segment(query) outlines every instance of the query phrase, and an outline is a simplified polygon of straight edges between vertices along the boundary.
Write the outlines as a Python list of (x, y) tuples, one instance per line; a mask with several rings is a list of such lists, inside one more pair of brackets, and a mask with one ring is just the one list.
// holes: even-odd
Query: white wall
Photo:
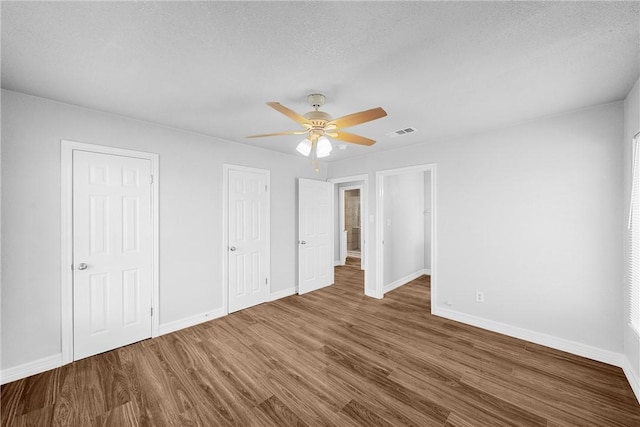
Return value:
[[(640, 131), (640, 79), (635, 84), (624, 102), (624, 183), (623, 226), (623, 232), (626, 237), (627, 231), (628, 212), (631, 189), (632, 173), (631, 169), (632, 161), (632, 139), (636, 133)], [(627, 283), (625, 280), (623, 286), (625, 306), (623, 323), (624, 327), (624, 351), (626, 356), (633, 380), (634, 390), (640, 401), (640, 340), (629, 326), (628, 321), (628, 302)], [(627, 241), (625, 238), (625, 253), (627, 253)], [(628, 257), (624, 256), (625, 268)]]
[(251, 147), (197, 134), (190, 133), (3, 90), (2, 95), (2, 285), (2, 370), (60, 353), (60, 250), (60, 140), (65, 139), (160, 154), (160, 326), (222, 307), (222, 164), (229, 163), (271, 170), (271, 293), (295, 287), (296, 280), (296, 206), (296, 177), (326, 180), (326, 169), (316, 175), (306, 159)]
[[(485, 324), (521, 336), (534, 337), (550, 345), (602, 359), (618, 356), (623, 350), (622, 315), (623, 311), (622, 274), (622, 173), (623, 103), (617, 102), (461, 138), (434, 141), (401, 149), (329, 164), (329, 177), (369, 173), (372, 183), (375, 171), (429, 163), (437, 163), (436, 190), (437, 241), (436, 246), (437, 292), (433, 307), (439, 313)], [(485, 291), (486, 303), (475, 303), (475, 290)], [(370, 188), (369, 211), (375, 212), (375, 188)], [(370, 268), (370, 287), (375, 283), (375, 268)], [(376, 241), (376, 229), (371, 227), (369, 241)], [(370, 244), (371, 259), (375, 260), (376, 244)]]
[(384, 243), (384, 278), (383, 285), (386, 286), (423, 270), (425, 257), (424, 252), (425, 225), (424, 216), (424, 172), (413, 172), (383, 177)]

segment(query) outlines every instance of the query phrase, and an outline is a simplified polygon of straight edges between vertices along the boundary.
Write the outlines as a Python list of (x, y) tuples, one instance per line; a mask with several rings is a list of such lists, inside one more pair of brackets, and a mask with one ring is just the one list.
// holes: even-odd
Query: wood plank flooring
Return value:
[(345, 264), (346, 266), (355, 267), (360, 267), (361, 265), (361, 259), (360, 257), (348, 256), (346, 258)]
[(2, 426), (324, 426), (438, 426), (459, 427), (482, 426), (640, 426), (640, 408), (620, 368), (618, 368), (429, 315), (430, 293), (428, 277), (422, 277), (386, 295), (382, 301), (362, 296), (363, 271), (346, 266), (336, 268), (336, 285), (302, 296), (293, 296), (242, 311), (191, 328), (108, 352), (3, 386), (1, 390)]

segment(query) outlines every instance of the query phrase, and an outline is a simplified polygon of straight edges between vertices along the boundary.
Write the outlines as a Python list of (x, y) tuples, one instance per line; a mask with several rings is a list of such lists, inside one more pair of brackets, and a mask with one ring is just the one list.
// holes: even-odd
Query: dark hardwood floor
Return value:
[(356, 267), (336, 267), (336, 285), (302, 296), (293, 296), (238, 312), (191, 328), (108, 352), (3, 386), (1, 390), (2, 425), (145, 426), (227, 426), (403, 426), (608, 426), (640, 426), (640, 408), (620, 368), (618, 368), (429, 315), (430, 293), (428, 277), (422, 277), (388, 294), (382, 301), (362, 296), (363, 272)]

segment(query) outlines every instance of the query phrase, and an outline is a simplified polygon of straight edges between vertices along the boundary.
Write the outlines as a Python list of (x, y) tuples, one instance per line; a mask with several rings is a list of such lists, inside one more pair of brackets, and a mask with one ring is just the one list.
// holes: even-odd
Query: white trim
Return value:
[(344, 265), (341, 260), (334, 260), (334, 267), (339, 266), (340, 266)]
[(335, 192), (335, 185), (341, 183), (362, 181), (363, 188), (361, 192), (361, 218), (362, 222), (361, 235), (362, 242), (361, 251), (361, 270), (364, 270), (364, 295), (375, 298), (382, 298), (382, 296), (377, 294), (374, 289), (368, 289), (368, 285), (371, 283), (369, 267), (370, 263), (369, 236), (369, 232), (370, 224), (368, 220), (369, 216), (369, 174), (356, 175), (327, 179), (327, 181), (333, 183)]
[(621, 367), (639, 403), (640, 403), (640, 378), (635, 374), (633, 368), (632, 370), (631, 364), (627, 357), (623, 357), (622, 360)]
[(72, 141), (66, 140), (61, 140), (61, 301), (61, 350), (62, 364), (73, 362), (73, 275), (71, 271), (71, 266), (73, 262), (72, 210), (73, 178), (73, 151), (78, 150), (97, 153), (139, 158), (150, 161), (153, 180), (151, 185), (152, 235), (152, 307), (153, 311), (151, 337), (157, 337), (159, 333), (160, 308), (159, 299), (159, 184), (160, 180), (159, 165), (159, 155), (155, 153), (150, 153)]
[(271, 293), (269, 301), (273, 301), (293, 295), (297, 294), (297, 291), (295, 286), (293, 287), (292, 287)]
[[(270, 215), (271, 209), (271, 193), (270, 170), (224, 163), (223, 165), (222, 218), (222, 233), (223, 237), (222, 242), (222, 281), (223, 307), (225, 315), (229, 313), (228, 294), (229, 281), (228, 274), (228, 243), (229, 239), (228, 230), (228, 174), (230, 170), (235, 170), (260, 174), (264, 174), (266, 178), (267, 192), (267, 205), (266, 214), (267, 228), (265, 231), (267, 241), (266, 264), (266, 270), (268, 291), (267, 294), (270, 295), (271, 285), (271, 266), (270, 262), (271, 246), (270, 232), (271, 226), (271, 219)], [(268, 299), (262, 302), (270, 301)]]
[[(347, 256), (348, 236), (345, 227), (346, 220), (345, 217), (345, 199), (345, 192), (344, 188), (338, 187), (338, 233), (338, 243), (339, 249), (338, 253), (340, 265), (345, 265)], [(335, 183), (334, 186), (335, 189)]]
[(376, 201), (376, 274), (375, 287), (372, 294), (381, 299), (385, 292), (384, 287), (384, 248), (383, 244), (384, 228), (384, 177), (419, 172), (431, 172), (431, 248), (431, 268), (430, 273), (432, 312), (437, 301), (437, 201), (436, 180), (437, 172), (437, 165), (434, 163), (399, 168), (386, 170), (376, 172), (376, 189), (375, 193)]
[[(371, 289), (365, 288), (365, 296), (367, 296), (378, 299), (382, 299), (383, 298), (383, 294), (378, 293), (376, 289)], [(365, 273), (366, 275), (366, 271), (365, 269)]]
[(475, 316), (449, 309), (445, 309), (438, 307), (432, 308), (432, 314), (438, 316), (509, 336), (563, 351), (576, 355), (612, 365), (622, 367), (624, 358), (622, 354), (606, 350), (565, 339), (495, 321)]
[(360, 175), (346, 176), (344, 177), (332, 178), (326, 180), (334, 184), (338, 184), (347, 182), (364, 181), (368, 181), (368, 174), (361, 174)]
[(385, 294), (418, 278), (424, 275), (431, 274), (427, 272), (430, 271), (425, 269), (421, 269), (417, 271), (408, 275), (388, 284), (383, 287), (383, 293)]
[(49, 356), (30, 362), (10, 368), (2, 370), (0, 373), (0, 384), (5, 384), (50, 370), (57, 368), (63, 365), (62, 354), (60, 353)]
[(160, 335), (164, 335), (170, 333), (206, 322), (215, 319), (225, 316), (226, 314), (224, 307), (220, 307), (220, 308), (184, 318), (163, 324), (161, 324), (159, 329)]

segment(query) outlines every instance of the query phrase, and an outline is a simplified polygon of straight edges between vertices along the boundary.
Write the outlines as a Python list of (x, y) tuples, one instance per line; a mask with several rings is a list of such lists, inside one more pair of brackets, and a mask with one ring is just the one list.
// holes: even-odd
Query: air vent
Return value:
[(417, 131), (417, 129), (413, 127), (409, 127), (401, 129), (388, 133), (386, 134), (391, 137), (395, 137), (412, 133)]

